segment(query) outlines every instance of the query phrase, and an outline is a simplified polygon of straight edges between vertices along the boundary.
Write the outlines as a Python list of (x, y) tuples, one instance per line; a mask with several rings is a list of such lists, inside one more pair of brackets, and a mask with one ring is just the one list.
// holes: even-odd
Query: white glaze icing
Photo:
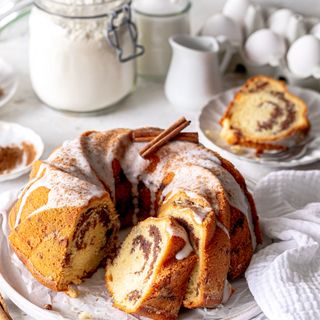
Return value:
[(29, 181), (29, 182), (22, 190), (19, 195), (18, 199), (21, 200), (18, 211), (16, 217), (14, 228), (15, 228), (19, 225), (21, 218), (22, 213), (25, 205), (28, 198), (27, 193), (28, 195), (30, 194), (29, 189), (33, 187), (33, 186), (36, 182), (41, 176), (44, 170), (44, 166), (42, 164), (38, 170), (38, 171), (35, 177)]
[(219, 203), (217, 197), (217, 191), (222, 190), (222, 186), (219, 180), (208, 170), (202, 167), (195, 165), (185, 165), (178, 168), (174, 171), (175, 175), (169, 185), (164, 188), (162, 195), (164, 197), (171, 192), (176, 189), (184, 189), (192, 192), (197, 193), (208, 199), (212, 208), (217, 212), (219, 212)]
[(74, 207), (79, 207), (86, 206), (92, 198), (97, 198), (101, 197), (105, 194), (105, 190), (84, 180), (81, 180), (76, 177), (55, 168), (47, 164), (43, 163), (40, 168), (38, 173), (38, 177), (21, 196), (21, 204), (17, 215), (15, 227), (18, 225), (21, 218), (23, 207), (30, 194), (37, 189), (43, 187), (49, 190), (47, 203), (34, 211), (27, 216), (26, 219), (31, 217), (45, 210), (53, 208)]
[(185, 245), (184, 246), (180, 251), (176, 253), (175, 258), (178, 260), (182, 260), (189, 256), (193, 250), (193, 249), (189, 241), (188, 235), (184, 229), (184, 228), (171, 225), (170, 224), (167, 228), (167, 232), (172, 236), (178, 237), (183, 239), (185, 241)]
[(131, 143), (127, 148), (125, 153), (122, 159), (120, 159), (120, 163), (123, 170), (127, 178), (131, 183), (132, 184), (138, 184), (140, 175), (144, 172), (148, 166), (150, 162), (149, 160), (145, 160), (145, 159), (139, 156), (139, 146), (141, 147), (145, 144), (141, 144)]
[(251, 236), (253, 249), (255, 249), (256, 245), (256, 239), (250, 206), (246, 197), (243, 191), (232, 175), (226, 170), (222, 170), (219, 172), (215, 172), (216, 176), (220, 179), (225, 191), (229, 202), (231, 206), (241, 211), (245, 216), (248, 222), (248, 225)]
[[(186, 210), (192, 210), (194, 214), (194, 218), (196, 223), (201, 224), (210, 212), (213, 211), (213, 210), (209, 202), (203, 197), (195, 192), (190, 191), (183, 189), (173, 189), (166, 197), (164, 201), (163, 200), (163, 204), (167, 202), (174, 197), (177, 193), (182, 192), (187, 195), (187, 196), (190, 200), (194, 202), (194, 204), (188, 204), (188, 208), (184, 209)], [(201, 205), (196, 202), (196, 199), (198, 199), (201, 198), (202, 202), (205, 205)], [(180, 210), (185, 210), (181, 208), (180, 207)]]
[(95, 185), (102, 187), (101, 183), (92, 169), (90, 164), (83, 151), (83, 147), (81, 145), (81, 138), (77, 138), (77, 139), (65, 141), (62, 146), (54, 151), (49, 157), (46, 162), (82, 180), (85, 180)]
[(115, 159), (120, 162), (123, 156), (123, 152), (125, 151), (130, 142), (130, 130), (111, 130), (113, 131), (101, 132), (94, 132), (87, 136), (82, 138), (85, 140), (86, 149), (83, 150), (86, 156), (89, 160), (93, 169), (99, 178), (103, 183), (109, 190), (114, 201), (115, 201), (115, 183), (112, 165)]
[(228, 230), (222, 223), (217, 220), (216, 221), (216, 226), (222, 230), (223, 230), (223, 231), (228, 237), (230, 240), (230, 235)]

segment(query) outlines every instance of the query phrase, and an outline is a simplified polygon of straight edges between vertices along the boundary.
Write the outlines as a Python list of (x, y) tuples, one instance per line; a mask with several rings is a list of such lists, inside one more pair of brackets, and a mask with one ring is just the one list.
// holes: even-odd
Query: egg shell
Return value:
[(224, 15), (229, 17), (240, 24), (242, 26), (243, 26), (245, 17), (248, 9), (251, 3), (250, 0), (228, 0), (225, 4), (223, 8), (223, 13)]
[(314, 75), (314, 72), (318, 72), (320, 65), (320, 40), (313, 35), (305, 35), (294, 42), (291, 46), (288, 51), (287, 56), (288, 67), (291, 72), (298, 77), (305, 78)]
[(262, 29), (257, 31), (250, 35), (245, 44), (245, 55), (248, 60), (252, 63), (258, 65), (263, 65), (270, 64), (274, 66), (278, 64), (281, 59), (285, 56), (286, 48), (285, 40), (281, 37), (269, 29)]
[(271, 14), (268, 20), (268, 25), (271, 30), (283, 37), (286, 37), (287, 29), (289, 21), (289, 20), (294, 14), (291, 10), (287, 9), (281, 9), (277, 10)]
[(222, 14), (217, 14), (210, 17), (206, 22), (204, 26), (201, 31), (201, 35), (210, 36), (214, 37), (222, 35), (226, 37), (232, 44), (237, 45), (241, 45), (243, 37), (241, 28), (237, 22), (226, 16)]

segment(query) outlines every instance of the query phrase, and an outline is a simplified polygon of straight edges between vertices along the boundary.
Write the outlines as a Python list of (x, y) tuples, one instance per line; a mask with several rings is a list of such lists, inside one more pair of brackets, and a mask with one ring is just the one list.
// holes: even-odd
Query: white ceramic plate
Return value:
[[(104, 282), (104, 270), (100, 269), (93, 276), (78, 287), (80, 294), (78, 299), (71, 298), (62, 293), (56, 293), (43, 286), (35, 280), (20, 261), (13, 253), (8, 244), (7, 237), (9, 230), (7, 220), (8, 212), (17, 198), (17, 192), (8, 192), (5, 194), (0, 195), (0, 226), (2, 226), (2, 233), (0, 229), (0, 291), (5, 292), (9, 299), (17, 305), (22, 310), (29, 315), (36, 319), (55, 320), (61, 320), (63, 319), (74, 320), (78, 319), (81, 312), (85, 311), (92, 315), (92, 320), (98, 320), (115, 319), (119, 320), (140, 319), (135, 317), (128, 315), (112, 307), (112, 302), (105, 289)], [(179, 320), (186, 320), (188, 319), (199, 320), (211, 319), (248, 320), (253, 318), (261, 313), (261, 311), (255, 302), (248, 288), (246, 281), (242, 278), (232, 284), (236, 291), (225, 305), (213, 310), (199, 309), (191, 311), (185, 311), (180, 314)], [(48, 311), (43, 308), (43, 304), (52, 304), (54, 311)]]
[(0, 96), (0, 108), (7, 104), (12, 98), (14, 95), (17, 89), (18, 85), (18, 79), (11, 66), (4, 61), (4, 60), (0, 59), (0, 87), (3, 91), (4, 95)]
[[(233, 88), (218, 95), (205, 106), (202, 110), (199, 119), (200, 134), (206, 141), (210, 142), (212, 148), (222, 153), (225, 153), (239, 159), (264, 165), (270, 167), (286, 168), (309, 164), (320, 160), (320, 148), (309, 148), (303, 157), (295, 159), (293, 158), (281, 161), (272, 161), (265, 159), (262, 157), (256, 157), (254, 152), (252, 152), (253, 149), (243, 148), (246, 152), (240, 154), (231, 146), (224, 141), (220, 136), (221, 127), (219, 121), (223, 115), (229, 103), (233, 98), (235, 93), (240, 89), (238, 88)], [(296, 95), (303, 99), (308, 107), (309, 117), (311, 124), (311, 128), (310, 135), (316, 137), (320, 137), (320, 94), (311, 90), (289, 86), (289, 90)]]
[[(28, 142), (34, 146), (36, 153), (33, 162), (40, 158), (44, 150), (44, 145), (42, 140), (40, 136), (30, 129), (14, 123), (2, 122), (0, 120), (0, 146), (2, 147), (10, 145), (20, 145), (24, 142)], [(22, 163), (9, 173), (0, 174), (0, 182), (14, 179), (22, 175), (27, 173), (31, 169), (32, 163), (28, 165), (23, 161)]]

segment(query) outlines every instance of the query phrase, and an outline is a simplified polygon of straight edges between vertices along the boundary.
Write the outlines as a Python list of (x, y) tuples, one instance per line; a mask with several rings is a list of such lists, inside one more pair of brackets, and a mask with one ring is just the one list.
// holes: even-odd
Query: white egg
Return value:
[(291, 72), (298, 77), (305, 78), (313, 75), (318, 77), (318, 72), (320, 65), (320, 40), (313, 35), (305, 35), (294, 42), (289, 49), (287, 56), (288, 67)]
[(268, 24), (271, 30), (283, 37), (286, 37), (287, 29), (289, 21), (289, 20), (294, 14), (291, 10), (287, 9), (281, 9), (277, 10), (271, 14), (268, 20)]
[(200, 33), (205, 36), (210, 36), (214, 37), (222, 35), (226, 37), (232, 44), (236, 45), (240, 45), (242, 42), (242, 32), (241, 28), (237, 22), (226, 16), (222, 14), (217, 14), (210, 17), (206, 22)]
[(258, 65), (264, 65), (269, 64), (275, 66), (279, 64), (281, 59), (285, 56), (286, 48), (285, 40), (273, 31), (269, 29), (262, 29), (257, 31), (250, 35), (245, 44), (245, 55), (248, 60), (253, 64)]
[(312, 27), (314, 28), (312, 28), (310, 33), (320, 40), (320, 23), (317, 23), (317, 24)]
[(244, 23), (244, 21), (248, 8), (251, 4), (250, 0), (227, 0), (227, 1), (223, 8), (223, 13), (224, 15), (229, 17), (240, 24), (242, 26)]

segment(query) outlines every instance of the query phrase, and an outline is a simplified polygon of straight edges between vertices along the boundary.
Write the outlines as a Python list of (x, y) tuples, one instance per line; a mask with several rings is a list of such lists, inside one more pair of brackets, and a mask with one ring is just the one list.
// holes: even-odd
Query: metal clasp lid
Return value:
[[(114, 10), (111, 14), (111, 19), (108, 25), (107, 32), (107, 38), (110, 45), (112, 47), (116, 50), (118, 56), (119, 62), (123, 63), (133, 59), (139, 56), (143, 55), (144, 51), (145, 51), (143, 46), (137, 43), (138, 38), (138, 34), (136, 26), (132, 20), (131, 9), (131, 1), (120, 9)], [(125, 27), (127, 26), (132, 43), (133, 47), (133, 53), (125, 57), (124, 56), (124, 51), (120, 44), (119, 35), (119, 26)], [(120, 25), (116, 25), (116, 22), (121, 14), (121, 21)]]

